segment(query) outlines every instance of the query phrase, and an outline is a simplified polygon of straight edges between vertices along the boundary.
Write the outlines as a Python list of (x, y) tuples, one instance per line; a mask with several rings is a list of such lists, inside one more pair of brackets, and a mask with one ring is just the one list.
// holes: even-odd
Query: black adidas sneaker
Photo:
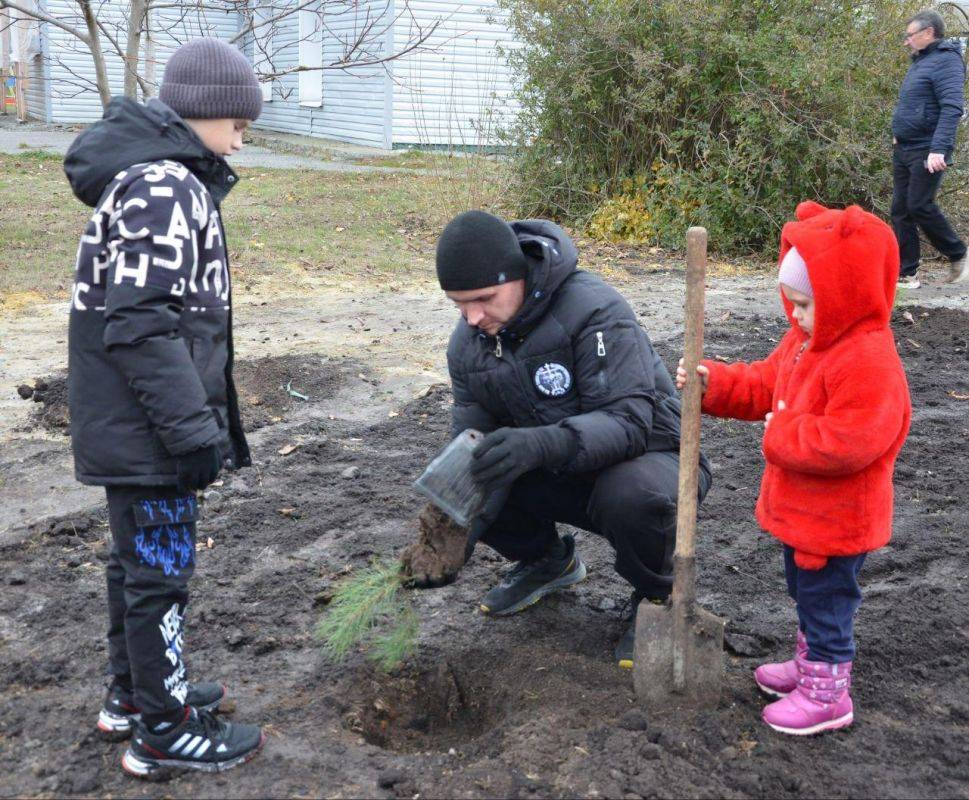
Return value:
[[(108, 690), (103, 706), (98, 717), (97, 728), (101, 737), (109, 741), (121, 741), (128, 738), (131, 733), (133, 720), (140, 717), (140, 711), (135, 705), (132, 692), (123, 688), (116, 683), (112, 683)], [(186, 704), (207, 711), (214, 711), (225, 698), (227, 689), (219, 683), (206, 682), (197, 684), (189, 683)]]
[(586, 568), (576, 551), (573, 536), (566, 535), (561, 538), (564, 545), (564, 555), (551, 554), (532, 562), (520, 562), (513, 567), (499, 585), (491, 589), (478, 606), (483, 613), (495, 616), (509, 615), (525, 609), (553, 591), (579, 582), (586, 577)]
[(228, 723), (209, 711), (202, 711), (189, 706), (184, 720), (179, 724), (161, 733), (151, 733), (140, 719), (134, 719), (132, 741), (122, 759), (122, 767), (127, 773), (140, 778), (153, 781), (167, 780), (180, 770), (197, 770), (207, 772), (221, 772), (244, 763), (254, 757), (262, 746), (266, 737), (256, 725)]

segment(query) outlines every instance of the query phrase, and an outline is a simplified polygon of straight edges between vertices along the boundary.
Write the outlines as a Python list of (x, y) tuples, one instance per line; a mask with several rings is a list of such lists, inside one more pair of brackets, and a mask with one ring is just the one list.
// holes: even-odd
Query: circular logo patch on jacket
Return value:
[(552, 362), (543, 364), (535, 371), (534, 382), (537, 389), (544, 395), (548, 397), (559, 397), (565, 395), (572, 386), (572, 377), (569, 371), (564, 365)]

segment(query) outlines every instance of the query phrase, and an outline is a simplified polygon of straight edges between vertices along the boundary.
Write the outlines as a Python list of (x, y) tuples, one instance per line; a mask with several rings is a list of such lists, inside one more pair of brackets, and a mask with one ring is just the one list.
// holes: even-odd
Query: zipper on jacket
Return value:
[(494, 353), (497, 358), (502, 359), (502, 344), (500, 336), (496, 336), (496, 343)]
[(604, 336), (602, 331), (596, 332), (597, 348), (597, 353), (598, 357), (602, 358), (606, 356), (606, 350), (604, 340)]

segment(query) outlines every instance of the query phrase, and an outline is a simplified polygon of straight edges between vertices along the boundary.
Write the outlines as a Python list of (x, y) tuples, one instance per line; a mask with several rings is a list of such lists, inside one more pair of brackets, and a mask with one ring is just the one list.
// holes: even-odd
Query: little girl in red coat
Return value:
[[(849, 692), (854, 655), (853, 619), (861, 598), (857, 576), (867, 553), (887, 543), (891, 534), (894, 462), (909, 430), (911, 408), (907, 382), (889, 324), (899, 265), (898, 245), (890, 227), (857, 206), (835, 211), (807, 201), (797, 208), (797, 220), (783, 226), (779, 287), (791, 328), (764, 361), (728, 365), (706, 360), (696, 368), (704, 383), (703, 411), (712, 415), (766, 422), (762, 449), (766, 463), (756, 513), (760, 525), (783, 542), (788, 589), (797, 606), (799, 622), (793, 660), (759, 666), (753, 676), (762, 690), (781, 699), (765, 707), (762, 718), (776, 731), (803, 736), (852, 724), (853, 706)], [(682, 388), (687, 375), (681, 365), (676, 382)]]

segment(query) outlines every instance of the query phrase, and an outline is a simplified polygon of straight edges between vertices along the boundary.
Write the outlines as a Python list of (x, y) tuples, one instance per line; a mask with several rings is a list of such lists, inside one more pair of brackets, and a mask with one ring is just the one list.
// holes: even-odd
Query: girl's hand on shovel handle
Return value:
[[(677, 389), (682, 391), (685, 386), (687, 378), (687, 374), (683, 364), (682, 357), (679, 361), (675, 379)], [(700, 363), (696, 368), (697, 374), (701, 376), (702, 388), (702, 394), (707, 391), (709, 380), (709, 369)]]

